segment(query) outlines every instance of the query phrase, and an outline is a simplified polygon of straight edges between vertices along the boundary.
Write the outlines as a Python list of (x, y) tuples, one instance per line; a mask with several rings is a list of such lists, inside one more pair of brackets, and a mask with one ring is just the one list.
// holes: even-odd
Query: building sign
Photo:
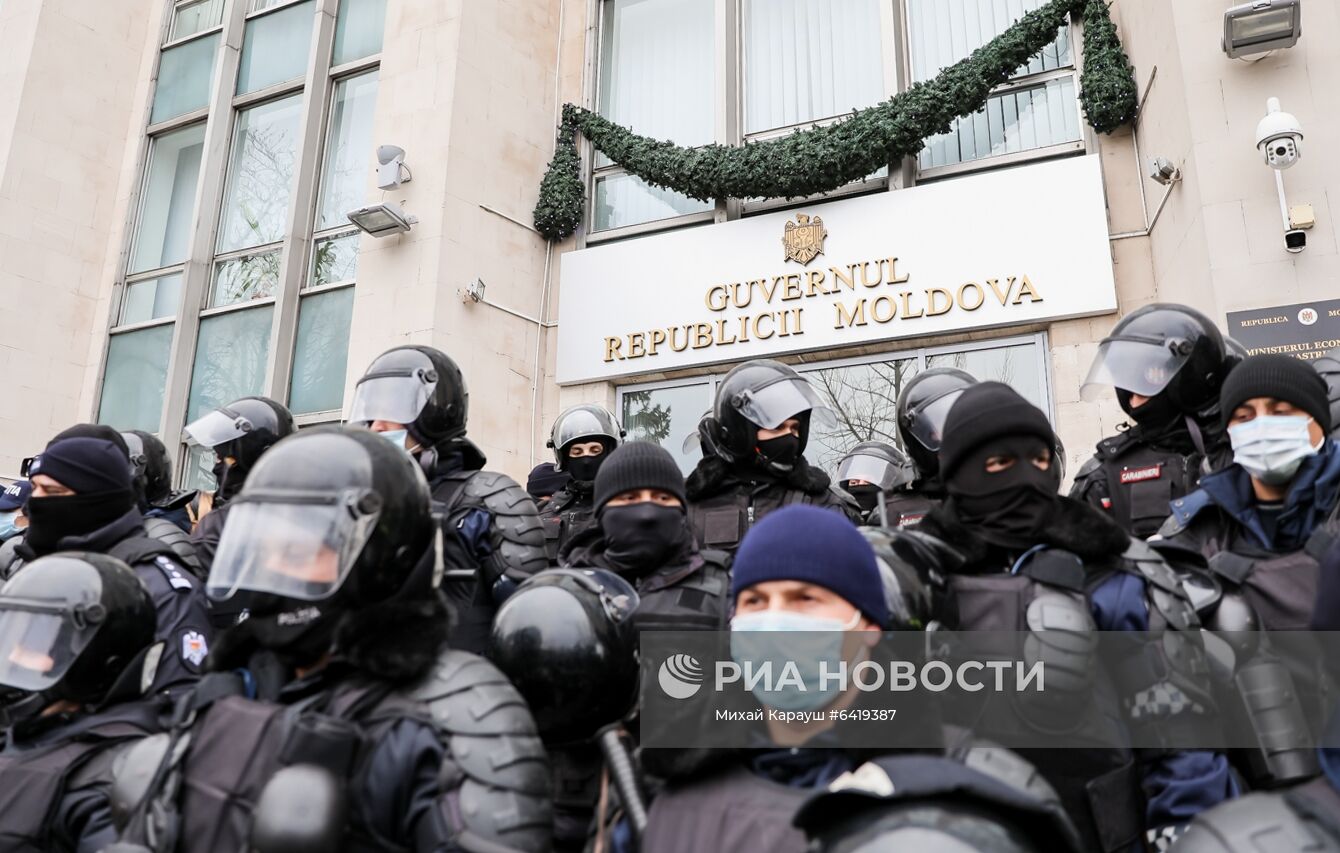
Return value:
[(1250, 354), (1287, 354), (1306, 361), (1319, 358), (1340, 345), (1340, 299), (1227, 313), (1229, 334), (1246, 348)]
[(1117, 306), (1098, 156), (1085, 156), (987, 173), (900, 191), (880, 193), (614, 243), (565, 254), (562, 259), (557, 382), (567, 384), (805, 351), (830, 353), (873, 342), (1033, 323), (1114, 312)]

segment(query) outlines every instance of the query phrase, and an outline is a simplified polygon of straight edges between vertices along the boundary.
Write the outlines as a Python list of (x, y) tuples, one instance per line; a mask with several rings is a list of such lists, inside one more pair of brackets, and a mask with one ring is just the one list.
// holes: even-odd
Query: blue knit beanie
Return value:
[(732, 564), (732, 599), (736, 599), (741, 591), (759, 583), (782, 580), (801, 581), (825, 588), (840, 596), (881, 627), (889, 625), (889, 613), (879, 569), (872, 548), (849, 520), (838, 512), (804, 505), (795, 505), (771, 512), (750, 529), (744, 538)]

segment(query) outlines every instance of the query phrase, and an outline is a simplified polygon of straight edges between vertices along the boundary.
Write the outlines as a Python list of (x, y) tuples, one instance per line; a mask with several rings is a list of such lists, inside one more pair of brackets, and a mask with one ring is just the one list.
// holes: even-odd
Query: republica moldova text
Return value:
[(964, 661), (952, 666), (945, 661), (930, 661), (919, 666), (909, 661), (878, 662), (867, 660), (852, 664), (842, 661), (831, 667), (828, 661), (819, 661), (818, 685), (808, 685), (795, 662), (790, 660), (776, 667), (773, 661), (746, 662), (716, 661), (715, 686), (720, 691), (728, 684), (739, 684), (750, 690), (776, 691), (790, 689), (806, 692), (812, 689), (822, 692), (843, 692), (851, 688), (866, 692), (909, 692), (923, 689), (940, 693), (955, 687), (968, 693), (991, 689), (1000, 692), (1043, 692), (1045, 688), (1045, 664), (1040, 661), (1029, 664), (1022, 661), (995, 660), (989, 661)]

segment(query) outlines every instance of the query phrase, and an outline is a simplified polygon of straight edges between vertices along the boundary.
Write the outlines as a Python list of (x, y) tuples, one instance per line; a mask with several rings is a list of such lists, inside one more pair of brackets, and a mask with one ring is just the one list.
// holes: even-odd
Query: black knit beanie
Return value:
[(1247, 400), (1264, 397), (1285, 401), (1301, 409), (1316, 420), (1326, 434), (1330, 432), (1332, 424), (1326, 383), (1308, 363), (1289, 356), (1266, 354), (1248, 357), (1235, 367), (1224, 382), (1220, 395), (1221, 416), (1225, 424), (1229, 422), (1235, 409)]
[(1055, 449), (1055, 434), (1046, 416), (1009, 386), (998, 382), (982, 382), (966, 388), (947, 413), (939, 453), (941, 476), (948, 479), (956, 468), (977, 448), (994, 439), (1009, 436), (1037, 436), (1050, 448)]
[(687, 504), (684, 476), (671, 454), (654, 443), (638, 441), (626, 443), (614, 450), (599, 468), (594, 485), (594, 504), (598, 512), (611, 498), (627, 491), (646, 488), (662, 490), (678, 497), (681, 503)]

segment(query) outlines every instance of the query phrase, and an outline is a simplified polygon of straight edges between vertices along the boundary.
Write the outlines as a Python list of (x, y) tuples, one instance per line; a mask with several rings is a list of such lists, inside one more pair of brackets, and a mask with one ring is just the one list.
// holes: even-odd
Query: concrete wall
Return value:
[(146, 34), (156, 23), (159, 4), (111, 4), (97, 0), (28, 0), (6, 3), (0, 13), (0, 401), (0, 476), (16, 475), (20, 458), (38, 451), (53, 433), (88, 416), (89, 380), (100, 352), (99, 300), (112, 288), (105, 261), (126, 208), (119, 201), (126, 149), (139, 141), (127, 129), (137, 91), (145, 86), (152, 56), (145, 51)]

